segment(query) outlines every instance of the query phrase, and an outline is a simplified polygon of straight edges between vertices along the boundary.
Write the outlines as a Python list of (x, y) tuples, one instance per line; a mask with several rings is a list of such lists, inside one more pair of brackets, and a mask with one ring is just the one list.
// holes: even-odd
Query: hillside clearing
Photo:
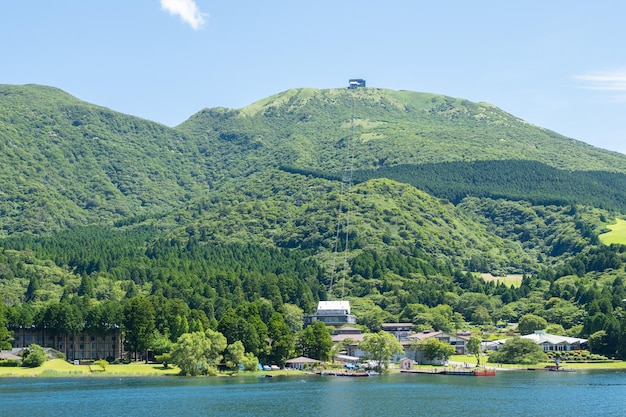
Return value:
[(482, 273), (481, 276), (486, 283), (492, 281), (497, 283), (500, 282), (504, 283), (508, 287), (512, 285), (516, 288), (521, 286), (523, 276), (520, 274), (514, 274), (503, 276), (494, 276), (489, 273)]
[(610, 232), (604, 233), (599, 236), (601, 242), (606, 245), (609, 245), (614, 243), (626, 245), (626, 220), (621, 219), (617, 219), (615, 224), (606, 226), (610, 229)]

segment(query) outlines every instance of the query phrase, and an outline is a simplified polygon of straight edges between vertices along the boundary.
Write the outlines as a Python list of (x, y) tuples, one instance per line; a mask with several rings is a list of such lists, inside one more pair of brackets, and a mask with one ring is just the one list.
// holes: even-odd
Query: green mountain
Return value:
[[(207, 109), (196, 114), (176, 128), (193, 136), (206, 138), (207, 142), (218, 146), (220, 155), (234, 163), (224, 152), (241, 153), (249, 168), (251, 159), (260, 167), (269, 164), (290, 166), (328, 172), (339, 172), (344, 168), (346, 158), (351, 157), (355, 169), (362, 170), (406, 164), (419, 164), (458, 161), (513, 160), (519, 159), (542, 162), (555, 168), (579, 171), (606, 171), (626, 173), (625, 155), (605, 151), (527, 123), (491, 105), (431, 94), (366, 88), (354, 90), (340, 89), (323, 90), (307, 89), (288, 90), (239, 110)], [(350, 143), (349, 155), (345, 154), (348, 139)]]
[(207, 180), (202, 173), (205, 169), (195, 144), (177, 131), (162, 125), (122, 114), (83, 102), (57, 89), (31, 85), (18, 87), (3, 85), (0, 90), (0, 180), (3, 185), (0, 196), (1, 229), (7, 234), (23, 231), (40, 233), (61, 230), (74, 226), (98, 223), (167, 211), (179, 206), (195, 194), (208, 190)]
[[(507, 245), (470, 218), (457, 205), (466, 197), (527, 201), (535, 205), (586, 206), (626, 213), (626, 156), (596, 148), (531, 125), (490, 105), (430, 94), (373, 89), (288, 90), (239, 110), (205, 109), (174, 129), (83, 102), (53, 87), (29, 86), (0, 86), (0, 124), (3, 191), (0, 203), (2, 229), (7, 236), (18, 232), (49, 233), (88, 224), (125, 225), (150, 221), (174, 236), (187, 237), (196, 228), (207, 242), (251, 242), (278, 247), (323, 250), (320, 260), (333, 248), (345, 167), (350, 167), (354, 181), (361, 183), (351, 191), (352, 240), (364, 248), (409, 250), (418, 247), (433, 255), (442, 254), (459, 267), (478, 257), (492, 270), (517, 271), (538, 269), (518, 242)], [(397, 181), (372, 182), (375, 177)]]
[[(342, 285), (363, 323), (374, 329), (381, 320), (408, 320), (434, 326), (438, 321), (430, 310), (445, 304), (448, 324), (457, 319), (479, 322), (474, 309), (483, 304), (491, 318), (514, 319), (528, 312), (544, 316), (574, 334), (590, 334), (605, 327), (599, 320), (580, 330), (588, 311), (608, 317), (626, 295), (621, 280), (626, 279), (624, 246), (602, 246), (598, 237), (615, 218), (626, 215), (626, 155), (599, 149), (527, 123), (491, 105), (432, 94), (374, 89), (293, 89), (238, 109), (204, 109), (174, 128), (85, 103), (57, 89), (34, 85), (20, 86), (0, 85), (0, 290), (7, 305), (42, 308), (56, 302), (80, 304), (118, 302), (137, 296), (179, 303), (196, 312), (179, 313), (214, 323), (253, 302), (261, 315), (267, 299), (278, 312), (288, 303), (310, 312), (318, 300), (331, 297), (330, 285), (347, 276)], [(483, 281), (478, 273), (525, 274), (524, 280), (513, 286)], [(30, 313), (22, 311), (9, 316), (25, 325)]]
[[(609, 183), (615, 178), (614, 173), (626, 173), (625, 156), (595, 148), (528, 124), (492, 106), (428, 94), (373, 89), (349, 90), (290, 90), (239, 110), (209, 109), (201, 111), (175, 129), (83, 102), (57, 89), (33, 85), (23, 86), (0, 86), (0, 179), (3, 183), (0, 224), (5, 235), (21, 231), (46, 232), (81, 225), (117, 221), (169, 212), (210, 191), (238, 187), (237, 182), (251, 173), (282, 166), (339, 176), (348, 158), (359, 179), (378, 176), (408, 182), (394, 173), (407, 164), (424, 167), (443, 162), (528, 159), (564, 170), (605, 172)], [(450, 200), (456, 199), (421, 182), (413, 185)], [(566, 202), (579, 202), (564, 197), (550, 188), (547, 192)], [(596, 199), (601, 200), (610, 190), (602, 189)], [(608, 209), (623, 209), (621, 201)], [(549, 181), (554, 172), (540, 174)], [(464, 190), (463, 195), (476, 195)]]

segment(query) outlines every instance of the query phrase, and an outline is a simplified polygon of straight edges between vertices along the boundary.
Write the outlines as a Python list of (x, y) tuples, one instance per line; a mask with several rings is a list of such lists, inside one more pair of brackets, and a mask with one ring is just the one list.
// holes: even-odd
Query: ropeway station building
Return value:
[(316, 313), (312, 315), (304, 317), (304, 325), (307, 326), (312, 324), (315, 322), (320, 321), (329, 326), (339, 327), (348, 324), (356, 324), (356, 316), (351, 314), (350, 303), (347, 301), (319, 301)]

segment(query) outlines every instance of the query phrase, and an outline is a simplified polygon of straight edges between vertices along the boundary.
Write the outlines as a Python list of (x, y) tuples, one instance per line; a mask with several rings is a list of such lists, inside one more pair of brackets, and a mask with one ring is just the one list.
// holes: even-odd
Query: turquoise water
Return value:
[(496, 377), (482, 377), (398, 374), (378, 377), (354, 378), (310, 376), (211, 378), (181, 378), (175, 377), (143, 378), (0, 378), (0, 416), (256, 416), (467, 416), (556, 416), (561, 415), (626, 416), (626, 372), (586, 372), (564, 373), (523, 371), (519, 372), (500, 372)]

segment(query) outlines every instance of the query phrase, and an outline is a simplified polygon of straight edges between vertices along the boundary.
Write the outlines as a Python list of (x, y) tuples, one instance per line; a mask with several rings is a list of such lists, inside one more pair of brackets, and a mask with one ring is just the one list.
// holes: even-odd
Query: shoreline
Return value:
[[(171, 366), (163, 369), (162, 365), (139, 363), (109, 365), (106, 370), (95, 369), (87, 365), (75, 365), (60, 359), (48, 360), (42, 367), (33, 368), (11, 367), (0, 367), (0, 379), (7, 378), (52, 378), (56, 377), (97, 378), (113, 377), (118, 378), (129, 378), (136, 377), (155, 378), (168, 377), (191, 378), (184, 376), (180, 376), (178, 368)], [(615, 362), (591, 363), (565, 363), (561, 364), (562, 371), (583, 371), (590, 370), (599, 371), (622, 370), (626, 371), (626, 361), (613, 361)], [(215, 376), (201, 376), (192, 378), (211, 378), (263, 376), (267, 375), (276, 376), (308, 376), (315, 375), (310, 372), (295, 370), (281, 370), (274, 371), (238, 372), (233, 374), (221, 373)], [(543, 367), (554, 365), (550, 363), (544, 363), (533, 365), (507, 365), (497, 366), (487, 365), (487, 369), (499, 372), (524, 371), (540, 372), (548, 370)], [(423, 374), (429, 374), (428, 369), (437, 370), (443, 367), (420, 367)], [(399, 368), (390, 370), (389, 375), (401, 373)], [(466, 369), (474, 369), (473, 365)]]

